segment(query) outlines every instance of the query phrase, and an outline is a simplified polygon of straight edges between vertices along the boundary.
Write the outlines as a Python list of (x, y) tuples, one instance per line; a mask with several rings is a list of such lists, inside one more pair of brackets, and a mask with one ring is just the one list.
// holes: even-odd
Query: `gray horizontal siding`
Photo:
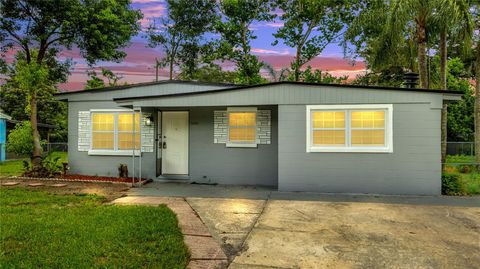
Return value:
[(415, 92), (389, 90), (346, 88), (327, 86), (293, 85), (272, 85), (263, 87), (224, 91), (187, 95), (174, 96), (158, 98), (148, 98), (129, 101), (123, 104), (146, 107), (173, 107), (180, 106), (184, 107), (199, 106), (224, 106), (247, 105), (266, 105), (289, 104), (339, 104), (343, 103), (347, 104), (402, 103), (427, 103), (434, 107), (440, 108), (443, 96), (437, 93)]
[[(128, 164), (130, 177), (132, 175), (133, 167), (132, 156), (98, 156), (88, 155), (88, 152), (78, 152), (78, 111), (88, 111), (91, 109), (112, 109), (119, 108), (117, 104), (112, 101), (106, 101), (104, 102), (69, 102), (68, 109), (68, 157), (70, 169), (69, 173), (74, 174), (94, 175), (105, 176), (118, 176), (118, 168), (119, 164)], [(155, 177), (155, 152), (144, 152), (142, 155), (142, 177), (151, 178)], [(137, 157), (136, 170), (135, 175), (138, 176), (138, 159)]]
[[(190, 112), (190, 120), (189, 134), (190, 138), (189, 155), (189, 170), (192, 180), (204, 182), (208, 181), (223, 184), (234, 184), (255, 185), (276, 186), (278, 169), (277, 162), (277, 111), (276, 106), (258, 108), (272, 111), (272, 132), (271, 145), (258, 145), (258, 148), (228, 148), (223, 144), (213, 144), (213, 110), (226, 110), (226, 107), (206, 108), (180, 108)], [(78, 111), (87, 111), (91, 109), (99, 109), (120, 108), (113, 102), (69, 102), (69, 129), (68, 136), (70, 173), (90, 175), (118, 176), (118, 164), (127, 164), (131, 172), (133, 166), (131, 156), (91, 156), (86, 152), (78, 152)], [(142, 177), (156, 178), (156, 153), (144, 153), (142, 157)], [(138, 158), (136, 171), (138, 175)]]
[(226, 110), (226, 107), (204, 108), (190, 108), (190, 150), (189, 154), (190, 172), (190, 177), (194, 180), (203, 182), (208, 181), (223, 184), (231, 184), (254, 185), (277, 186), (277, 180), (278, 165), (277, 158), (278, 154), (277, 141), (277, 108), (274, 106), (270, 107), (258, 107), (259, 110), (271, 110), (272, 122), (272, 127), (271, 144), (260, 145), (256, 148), (227, 148), (225, 144), (213, 144), (214, 133), (213, 116), (214, 110)]
[(441, 187), (440, 142), (440, 109), (431, 109), (429, 104), (395, 104), (393, 108), (393, 153), (306, 153), (306, 105), (279, 105), (279, 190), (286, 191), (309, 191), (359, 193), (405, 194), (424, 194), (433, 195), (440, 194)]

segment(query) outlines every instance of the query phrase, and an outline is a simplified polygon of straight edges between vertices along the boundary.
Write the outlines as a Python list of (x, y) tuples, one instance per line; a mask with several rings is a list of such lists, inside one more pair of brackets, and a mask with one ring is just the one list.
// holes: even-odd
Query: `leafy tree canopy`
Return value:
[(121, 60), (126, 53), (118, 49), (127, 46), (132, 34), (136, 34), (140, 27), (138, 21), (142, 16), (140, 11), (129, 9), (130, 0), (102, 0), (92, 1), (70, 0), (43, 1), (31, 0), (0, 0), (0, 39), (3, 50), (19, 46), (24, 52), (28, 63), (32, 59), (31, 50), (36, 47), (39, 51), (35, 60), (39, 63), (42, 62), (48, 49), (52, 47), (71, 49), (74, 44), (80, 49), (81, 54), (89, 63), (93, 63), (97, 60)]
[(203, 34), (211, 30), (217, 18), (215, 7), (215, 1), (209, 0), (168, 0), (168, 15), (160, 20), (160, 25), (151, 24), (147, 32), (150, 47), (162, 46), (165, 56), (160, 63), (161, 67), (168, 66), (170, 79), (173, 79), (174, 68), (179, 66), (184, 76), (188, 77), (192, 76), (200, 61), (205, 54), (205, 46), (210, 44), (203, 42)]
[(263, 81), (260, 75), (260, 70), (264, 65), (256, 56), (251, 54), (251, 47), (250, 42), (257, 38), (249, 26), (255, 21), (270, 21), (276, 16), (271, 13), (272, 9), (272, 5), (271, 1), (265, 0), (223, 0), (219, 2), (219, 7), (223, 17), (217, 22), (216, 29), (221, 36), (219, 44), (217, 44), (216, 57), (225, 60), (229, 60), (235, 63), (237, 67), (238, 76), (236, 82), (242, 84), (257, 84)]
[(341, 31), (353, 18), (353, 9), (356, 8), (356, 1), (328, 0), (277, 0), (278, 6), (284, 13), (280, 16), (284, 23), (274, 35), (277, 39), (273, 44), (276, 45), (280, 39), (288, 46), (296, 49), (295, 59), (291, 64), (291, 68), (294, 73), (296, 82), (299, 80), (300, 72), (301, 67), (320, 54), (325, 48), (329, 44), (334, 41), (341, 35)]
[(237, 77), (237, 73), (232, 71), (223, 71), (219, 65), (213, 64), (205, 65), (199, 68), (191, 76), (182, 74), (184, 73), (179, 74), (178, 78), (183, 80), (184, 79), (191, 79), (196, 81), (207, 82), (233, 83), (234, 83)]
[[(113, 87), (111, 86), (116, 86), (120, 85), (119, 81), (124, 77), (111, 71), (110, 69), (102, 68), (101, 69), (101, 74), (104, 78), (97, 76), (97, 72), (95, 70), (91, 70), (86, 73), (89, 77), (89, 78), (86, 83), (85, 89), (87, 90), (89, 89), (102, 88), (106, 86)], [(104, 77), (107, 81), (107, 84), (105, 84)], [(127, 85), (126, 81), (123, 85)]]

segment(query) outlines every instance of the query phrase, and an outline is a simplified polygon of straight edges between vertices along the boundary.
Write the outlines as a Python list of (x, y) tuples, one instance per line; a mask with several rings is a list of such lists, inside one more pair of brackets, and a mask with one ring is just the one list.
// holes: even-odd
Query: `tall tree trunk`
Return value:
[(295, 56), (295, 61), (293, 64), (294, 70), (294, 78), (296, 82), (298, 82), (300, 78), (299, 79), (300, 73), (300, 61), (301, 53), (303, 45), (304, 44), (299, 44), (297, 48), (296, 57)]
[[(442, 30), (440, 34), (440, 84), (442, 90), (447, 90), (447, 35), (445, 30)], [(442, 168), (446, 162), (447, 148), (447, 127), (448, 111), (448, 107), (447, 103), (444, 103), (442, 108), (441, 123), (441, 156)]]
[(42, 148), (40, 142), (40, 136), (39, 134), (37, 124), (38, 126), (37, 115), (37, 97), (35, 92), (33, 92), (31, 98), (30, 103), (30, 107), (31, 111), (30, 118), (32, 129), (33, 143), (32, 162), (32, 168), (34, 171), (39, 169), (40, 167), (41, 169), (41, 162)]
[(424, 20), (419, 20), (416, 24), (416, 31), (418, 51), (418, 61), (420, 81), (420, 84), (422, 88), (428, 88), (428, 71), (427, 64), (426, 45), (427, 42), (426, 37), (426, 31), (425, 24)]
[(477, 164), (477, 166), (480, 166), (480, 40), (477, 44), (476, 68), (476, 79), (475, 102), (474, 115), (475, 127), (475, 160)]
[(171, 59), (169, 63), (169, 80), (173, 80), (173, 59)]

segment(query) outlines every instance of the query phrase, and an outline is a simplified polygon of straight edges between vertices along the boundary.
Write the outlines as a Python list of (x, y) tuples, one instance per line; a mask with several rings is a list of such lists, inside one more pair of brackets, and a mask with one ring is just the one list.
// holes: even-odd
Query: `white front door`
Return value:
[(188, 128), (189, 126), (188, 121), (189, 115), (187, 111), (170, 111), (166, 112), (162, 112), (162, 174), (188, 175)]

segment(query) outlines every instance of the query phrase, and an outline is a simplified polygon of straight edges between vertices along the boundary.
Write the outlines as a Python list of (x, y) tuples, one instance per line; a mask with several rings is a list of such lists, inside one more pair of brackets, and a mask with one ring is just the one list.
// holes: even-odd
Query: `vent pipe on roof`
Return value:
[(404, 79), (406, 88), (416, 88), (416, 87), (418, 84), (419, 77), (418, 73), (410, 72), (408, 72), (404, 74)]

